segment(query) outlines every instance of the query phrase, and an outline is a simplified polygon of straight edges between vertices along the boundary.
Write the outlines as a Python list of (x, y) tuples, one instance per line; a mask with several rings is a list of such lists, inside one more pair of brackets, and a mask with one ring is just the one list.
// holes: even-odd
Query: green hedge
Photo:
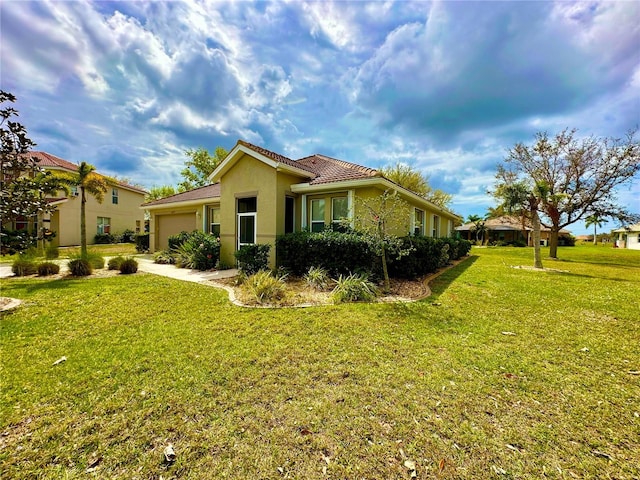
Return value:
[[(301, 232), (280, 236), (276, 241), (276, 252), (279, 266), (298, 276), (304, 275), (312, 266), (325, 268), (332, 276), (344, 275), (359, 272), (380, 276), (380, 258), (376, 256), (367, 236), (356, 232), (343, 233), (328, 230), (319, 233)], [(411, 249), (411, 253), (398, 259), (389, 256), (388, 263), (390, 276), (398, 278), (416, 278), (432, 272), (468, 254), (472, 245), (469, 241), (450, 238), (435, 238), (420, 236), (401, 237), (402, 249)]]
[(141, 253), (149, 251), (150, 235), (148, 232), (143, 234), (139, 234), (135, 235), (134, 239), (135, 241), (136, 251)]

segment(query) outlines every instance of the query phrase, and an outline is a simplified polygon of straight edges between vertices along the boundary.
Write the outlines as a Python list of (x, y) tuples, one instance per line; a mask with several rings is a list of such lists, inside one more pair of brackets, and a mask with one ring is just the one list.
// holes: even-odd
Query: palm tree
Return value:
[(485, 219), (476, 214), (468, 216), (468, 221), (474, 224), (475, 237), (476, 243), (479, 241), (479, 237), (483, 238), (481, 244), (485, 243), (484, 242), (484, 233), (486, 232)]
[(588, 228), (592, 225), (594, 226), (593, 244), (597, 246), (597, 228), (602, 226), (605, 222), (604, 218), (600, 213), (595, 213), (585, 218), (585, 227)]
[(97, 173), (94, 166), (83, 161), (79, 164), (77, 172), (71, 173), (60, 173), (58, 175), (67, 186), (79, 188), (81, 195), (80, 225), (81, 233), (81, 254), (83, 257), (87, 256), (86, 217), (85, 208), (88, 194), (94, 197), (101, 204), (105, 194), (110, 186), (116, 184), (113, 180)]

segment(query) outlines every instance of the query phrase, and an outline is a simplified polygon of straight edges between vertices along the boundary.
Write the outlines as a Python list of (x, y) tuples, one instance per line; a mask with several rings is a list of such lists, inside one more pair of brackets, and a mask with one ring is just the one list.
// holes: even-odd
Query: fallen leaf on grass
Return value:
[(415, 478), (417, 477), (416, 466), (415, 462), (411, 460), (406, 460), (404, 463), (405, 468), (407, 468), (407, 469), (410, 474), (410, 478)]
[(635, 370), (631, 370), (627, 372), (631, 375), (640, 375), (640, 371), (637, 370), (633, 371)]
[(439, 465), (439, 473), (442, 473), (443, 469), (444, 470), (446, 463), (446, 462), (444, 458), (440, 460)]
[(593, 450), (592, 453), (596, 456), (608, 459), (609, 460), (613, 460), (613, 457), (605, 452), (599, 451), (597, 450)]
[(62, 356), (62, 357), (55, 361), (52, 365), (53, 366), (59, 365), (67, 360), (66, 356)]
[(305, 428), (301, 428), (303, 429), (300, 429), (300, 434), (304, 436), (313, 434), (313, 432)]
[(508, 336), (516, 336), (516, 333), (508, 331), (504, 331), (500, 333), (503, 335)]
[(520, 452), (520, 448), (519, 448), (515, 446), (510, 444), (506, 444), (506, 447), (511, 450), (513, 451)]

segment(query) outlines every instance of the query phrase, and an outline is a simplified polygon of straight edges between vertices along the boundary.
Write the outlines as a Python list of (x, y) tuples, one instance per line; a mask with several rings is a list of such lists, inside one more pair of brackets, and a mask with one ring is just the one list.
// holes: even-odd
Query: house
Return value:
[[(97, 233), (109, 233), (116, 234), (128, 229), (138, 233), (144, 231), (144, 214), (139, 207), (146, 193), (143, 189), (120, 182), (116, 186), (110, 187), (104, 198), (103, 202), (99, 203), (93, 196), (87, 194), (87, 200), (85, 205), (87, 241), (91, 245)], [(37, 219), (19, 218), (9, 228), (16, 230), (22, 230), (39, 231), (42, 227), (55, 233), (53, 240), (54, 245), (63, 246), (80, 245), (80, 207), (81, 201), (78, 190), (74, 190), (67, 196), (61, 195), (55, 198), (48, 199), (50, 204), (57, 208), (52, 212), (44, 214)], [(34, 157), (38, 160), (38, 166), (48, 171), (59, 172), (77, 172), (77, 165), (48, 153), (39, 151), (29, 152), (29, 156)]]
[[(354, 227), (356, 197), (366, 198), (378, 195), (389, 189), (397, 191), (411, 207), (406, 231), (393, 232), (400, 235), (413, 233), (437, 237), (446, 237), (453, 233), (453, 223), (460, 220), (458, 216), (391, 182), (374, 169), (318, 154), (295, 160), (240, 140), (209, 178), (213, 184), (141, 205), (150, 213), (150, 247), (151, 251), (167, 249), (167, 238), (182, 231), (200, 230), (219, 236), (221, 243), (221, 261), (227, 264), (235, 264), (234, 252), (243, 245), (256, 243), (275, 245), (276, 236), (297, 231), (321, 231), (331, 223), (346, 223)], [(275, 248), (271, 248), (270, 263), (275, 266)]]
[[(525, 220), (524, 226), (522, 219), (514, 216), (502, 216), (495, 218), (491, 218), (484, 221), (485, 232), (484, 233), (484, 243), (494, 244), (499, 242), (508, 244), (519, 243), (533, 247), (533, 231), (530, 221)], [(461, 234), (462, 238), (472, 241), (476, 241), (476, 226), (474, 222), (469, 222), (454, 229)], [(547, 246), (550, 235), (550, 229), (541, 225), (541, 245)], [(558, 244), (563, 245), (568, 244), (568, 238), (570, 234), (569, 230), (561, 229), (559, 233)], [(480, 240), (482, 240), (482, 235), (480, 234)]]
[(613, 233), (618, 234), (618, 238), (615, 243), (615, 246), (619, 248), (626, 248), (631, 249), (640, 250), (640, 223), (636, 223), (613, 231)]

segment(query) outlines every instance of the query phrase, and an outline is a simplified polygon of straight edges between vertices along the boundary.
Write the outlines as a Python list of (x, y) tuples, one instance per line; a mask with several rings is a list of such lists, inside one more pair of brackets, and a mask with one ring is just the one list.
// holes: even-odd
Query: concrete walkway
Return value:
[[(238, 273), (237, 269), (231, 269), (216, 271), (202, 271), (180, 268), (178, 268), (174, 265), (155, 264), (150, 256), (135, 256), (138, 263), (138, 270), (142, 272), (150, 273), (179, 280), (201, 283), (208, 281), (234, 277)], [(13, 276), (11, 268), (11, 264), (2, 264), (0, 267), (0, 278), (5, 278)], [(67, 259), (55, 261), (61, 266), (61, 273), (67, 272)], [(105, 267), (109, 259), (105, 256)]]

